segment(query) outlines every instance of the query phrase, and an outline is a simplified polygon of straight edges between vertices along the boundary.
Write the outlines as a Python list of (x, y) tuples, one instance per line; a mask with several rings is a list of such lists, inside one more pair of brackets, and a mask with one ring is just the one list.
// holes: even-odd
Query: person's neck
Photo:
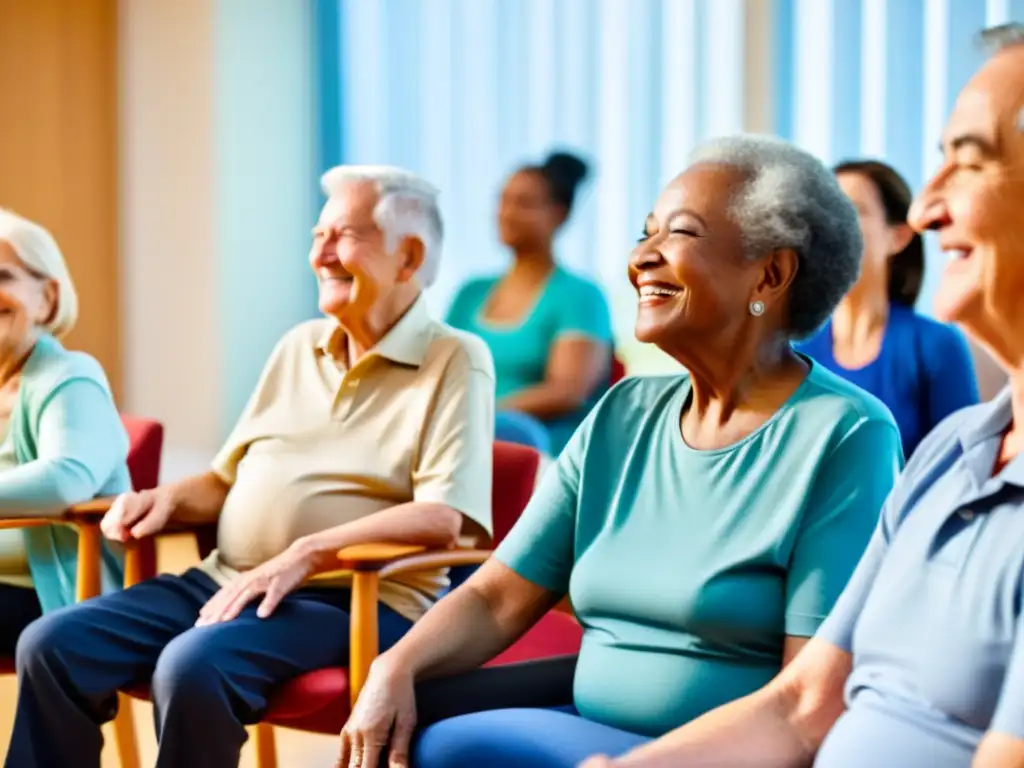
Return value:
[(354, 366), (363, 356), (380, 342), (404, 316), (420, 296), (420, 289), (411, 287), (407, 290), (401, 287), (358, 320), (350, 319), (338, 319), (346, 334), (346, 350), (349, 368)]
[(762, 340), (755, 346), (744, 348), (733, 348), (727, 355), (718, 352), (680, 361), (689, 372), (691, 381), (691, 405), (687, 416), (696, 421), (712, 423), (717, 426), (725, 425), (738, 410), (761, 410), (769, 401), (788, 399), (788, 393), (781, 398), (775, 394), (781, 381), (806, 373), (806, 365), (793, 350), (787, 339), (781, 337), (771, 340)]
[(4, 387), (14, 378), (20, 374), (38, 340), (35, 334), (30, 334), (0, 354), (0, 388)]
[(833, 340), (837, 345), (855, 349), (870, 343), (886, 326), (890, 312), (890, 303), (885, 284), (878, 285), (872, 282), (860, 282), (854, 286), (840, 302), (833, 314), (831, 323)]
[(521, 248), (515, 251), (513, 264), (507, 275), (517, 281), (528, 282), (540, 282), (547, 278), (555, 269), (555, 261), (550, 247), (527, 250)]

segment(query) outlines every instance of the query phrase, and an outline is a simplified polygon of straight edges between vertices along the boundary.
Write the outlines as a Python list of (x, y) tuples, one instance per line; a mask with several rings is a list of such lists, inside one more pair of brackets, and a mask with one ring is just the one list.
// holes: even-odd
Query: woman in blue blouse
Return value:
[[(606, 301), (596, 285), (556, 265), (553, 250), (554, 238), (571, 213), (578, 187), (587, 174), (587, 166), (577, 157), (564, 153), (554, 153), (541, 165), (523, 167), (512, 175), (502, 192), (498, 218), (500, 239), (513, 252), (513, 267), (503, 275), (477, 279), (466, 284), (455, 297), (447, 319), (450, 325), (480, 335), (490, 347), (495, 363), (498, 408), (506, 414), (525, 414), (545, 424), (551, 444), (542, 447), (558, 453), (605, 389), (611, 362), (611, 321)], [(516, 422), (516, 416), (499, 414), (498, 437), (502, 437), (503, 418)]]
[[(114, 495), (131, 489), (127, 466), (128, 441), (101, 366), (87, 354), (65, 350), (57, 339), (71, 330), (77, 318), (77, 297), (62, 255), (51, 235), (38, 225), (0, 208), (0, 518), (58, 516), (70, 506), (100, 495)], [(77, 535), (70, 526), (50, 526), (0, 530), (0, 656), (13, 655), (19, 635), (40, 613), (72, 603), (74, 599)], [(103, 581), (106, 588), (116, 587), (122, 580), (121, 562), (114, 552), (105, 549), (103, 556)]]
[(907, 184), (892, 167), (877, 161), (850, 161), (834, 168), (838, 181), (858, 211), (864, 247), (861, 275), (821, 332), (798, 348), (821, 364), (881, 399), (890, 408), (899, 426), (905, 455), (909, 457), (926, 434), (950, 413), (979, 401), (972, 357), (959, 331), (916, 313), (914, 309), (922, 284), (925, 260), (922, 238), (906, 222), (913, 196)]

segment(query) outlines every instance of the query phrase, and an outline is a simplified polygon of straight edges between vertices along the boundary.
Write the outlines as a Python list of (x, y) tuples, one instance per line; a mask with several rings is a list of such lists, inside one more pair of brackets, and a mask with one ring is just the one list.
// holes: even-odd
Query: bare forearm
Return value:
[(433, 548), (446, 548), (455, 544), (462, 524), (462, 515), (447, 505), (421, 502), (411, 502), (392, 507), (354, 521), (311, 535), (304, 540), (303, 545), (319, 559), (323, 567), (329, 567), (340, 549), (358, 544), (381, 543), (415, 544)]
[(173, 520), (190, 524), (201, 524), (215, 521), (218, 517), (230, 490), (230, 485), (213, 472), (208, 472), (187, 478), (173, 485), (171, 491), (173, 502)]
[(615, 764), (624, 768), (671, 768), (682, 765), (692, 768), (707, 768), (726, 765), (736, 768), (800, 768), (812, 765), (815, 748), (808, 744), (793, 725), (789, 713), (792, 708), (769, 688), (719, 708), (663, 737), (620, 758)]
[(1024, 740), (1003, 733), (989, 732), (983, 737), (972, 762), (972, 768), (1024, 768)]
[(409, 671), (417, 679), (446, 676), (478, 667), (508, 647), (558, 602), (559, 596), (536, 585), (527, 582), (492, 557), (462, 586), (443, 599), (419, 620), (405, 637), (381, 658), (381, 662)]
[(578, 384), (563, 384), (548, 382), (543, 382), (502, 399), (498, 404), (499, 410), (514, 411), (525, 413), (540, 419), (556, 418), (579, 408), (585, 400), (585, 395), (579, 392)]

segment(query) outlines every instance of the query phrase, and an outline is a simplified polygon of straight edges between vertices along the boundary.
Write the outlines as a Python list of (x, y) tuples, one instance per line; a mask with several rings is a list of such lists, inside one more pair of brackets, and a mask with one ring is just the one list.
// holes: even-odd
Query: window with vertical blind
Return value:
[[(497, 241), (494, 222), (497, 197), (504, 179), (519, 163), (537, 161), (554, 146), (575, 149), (593, 162), (594, 177), (557, 246), (564, 265), (599, 280), (613, 307), (620, 350), (634, 372), (672, 367), (656, 353), (632, 342), (635, 299), (625, 277), (626, 260), (660, 186), (682, 169), (688, 151), (703, 138), (742, 131), (770, 131), (795, 141), (830, 163), (853, 156), (876, 156), (892, 162), (917, 189), (937, 160), (938, 137), (954, 96), (982, 59), (973, 37), (985, 25), (1024, 18), (1024, 0), (318, 0), (316, 37), (322, 163), (396, 163), (424, 175), (440, 187), (447, 232), (443, 266), (429, 301), (442, 312), (459, 284), (472, 276), (502, 270), (509, 258)], [(922, 308), (927, 311), (938, 268), (928, 274)]]

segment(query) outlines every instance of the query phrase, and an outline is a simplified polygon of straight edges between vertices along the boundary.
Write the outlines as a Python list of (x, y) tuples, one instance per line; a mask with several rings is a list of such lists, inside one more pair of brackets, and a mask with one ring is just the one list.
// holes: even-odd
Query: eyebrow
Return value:
[(948, 147), (949, 150), (955, 151), (965, 147), (973, 147), (988, 157), (994, 157), (997, 153), (996, 147), (987, 139), (977, 134), (961, 134), (952, 137), (939, 146), (940, 153), (944, 151)]

